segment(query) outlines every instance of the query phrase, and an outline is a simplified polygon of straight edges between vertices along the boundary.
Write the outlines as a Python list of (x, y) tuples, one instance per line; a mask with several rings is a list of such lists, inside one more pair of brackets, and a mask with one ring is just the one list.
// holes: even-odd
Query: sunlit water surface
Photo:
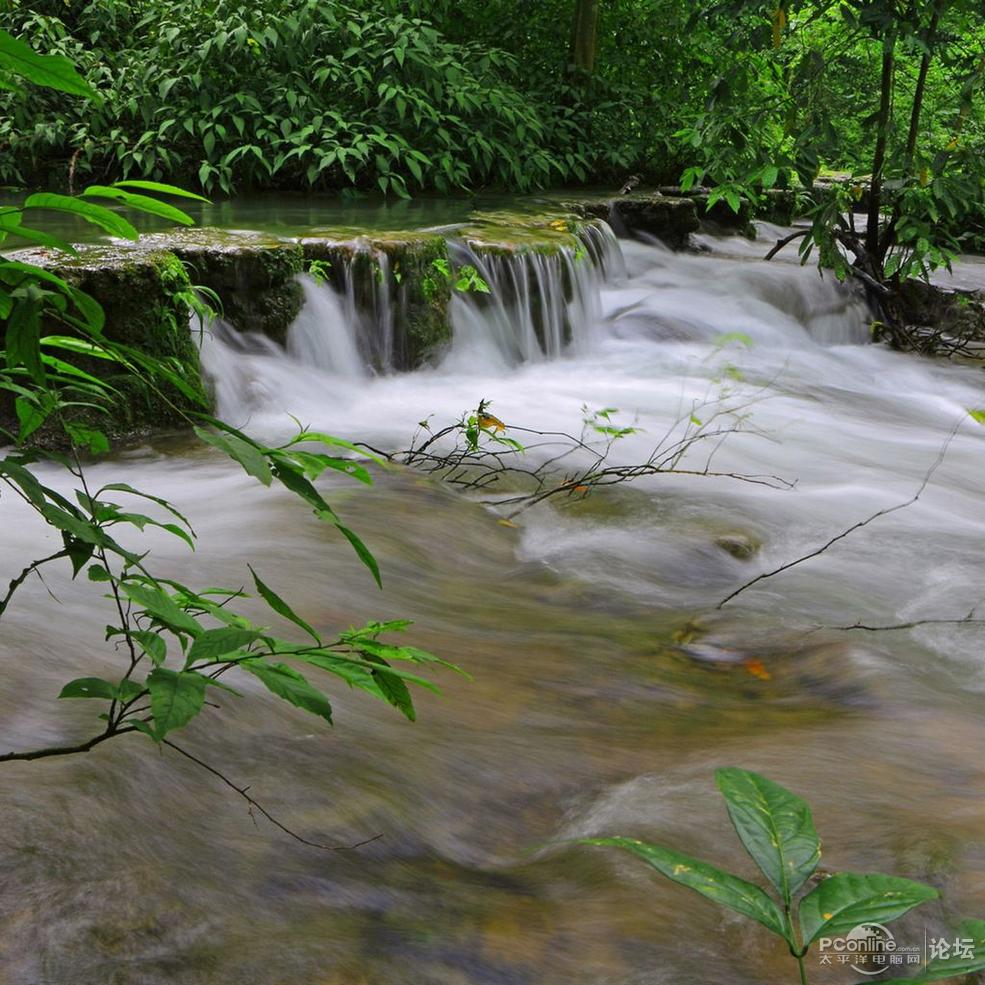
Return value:
[[(506, 424), (579, 432), (585, 408), (619, 408), (617, 420), (640, 429), (613, 446), (614, 461), (639, 462), (675, 422), (717, 400), (743, 409), (743, 426), (714, 452), (714, 471), (779, 476), (793, 489), (711, 477), (661, 476), (528, 511), (509, 528), (489, 509), (433, 480), (398, 468), (381, 474), (370, 491), (330, 481), (325, 493), (377, 554), (385, 577), (382, 594), (342, 540), (289, 497), (262, 488), (231, 463), (181, 439), (159, 441), (91, 470), (168, 497), (198, 526), (196, 554), (158, 537), (146, 538), (176, 577), (201, 585), (244, 583), (247, 560), (312, 623), (327, 631), (373, 618), (413, 618), (410, 639), (463, 666), (475, 680), (443, 676), (444, 696), (421, 695), (415, 725), (361, 696), (333, 687), (337, 724), (332, 731), (243, 680), (244, 699), (228, 698), (190, 727), (183, 740), (309, 838), (341, 844), (384, 835), (358, 852), (323, 853), (300, 845), (248, 812), (240, 799), (190, 763), (130, 736), (77, 757), (2, 767), (0, 982), (12, 985), (156, 985), (254, 982), (284, 985), (526, 985), (789, 982), (796, 978), (786, 951), (765, 932), (614, 853), (567, 844), (580, 835), (627, 834), (661, 841), (756, 878), (736, 844), (712, 780), (717, 765), (756, 768), (810, 799), (830, 870), (884, 871), (932, 882), (946, 897), (897, 924), (904, 941), (985, 911), (985, 749), (979, 717), (985, 681), (981, 630), (945, 624), (877, 634), (823, 627), (961, 618), (983, 601), (985, 432), (965, 412), (985, 404), (980, 370), (868, 346), (865, 311), (856, 298), (812, 269), (758, 262), (764, 243), (708, 239), (706, 255), (674, 255), (652, 245), (624, 241), (625, 275), (610, 269), (560, 358), (517, 362), (500, 325), (484, 325), (467, 298), (456, 302), (456, 343), (437, 368), (379, 378), (362, 369), (339, 302), (313, 283), (287, 354), (210, 338), (205, 356), (226, 419), (266, 438), (290, 433), (291, 418), (386, 448), (403, 448), (423, 418), (441, 426), (486, 399)], [(28, 582), (3, 624), (2, 748), (72, 741), (95, 731), (92, 708), (54, 700), (63, 682), (118, 666), (100, 637), (112, 615), (87, 586), (56, 575)], [(752, 576), (809, 552), (856, 521), (911, 498), (953, 430), (944, 460), (917, 503), (869, 524), (816, 559), (752, 588), (718, 611), (716, 603)], [(6, 574), (54, 548), (52, 536), (7, 496), (0, 500)], [(753, 560), (737, 560), (715, 544), (725, 534), (763, 543)], [(854, 982), (858, 976), (844, 968), (812, 968), (812, 982)], [(682, 465), (704, 469), (710, 447), (700, 446)]]

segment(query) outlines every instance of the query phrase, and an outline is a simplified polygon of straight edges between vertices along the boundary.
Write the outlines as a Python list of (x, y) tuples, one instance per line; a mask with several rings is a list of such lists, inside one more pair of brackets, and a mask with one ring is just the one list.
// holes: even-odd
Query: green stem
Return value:
[(801, 985), (808, 985), (805, 966), (803, 958), (803, 955), (798, 955), (797, 958), (799, 968)]

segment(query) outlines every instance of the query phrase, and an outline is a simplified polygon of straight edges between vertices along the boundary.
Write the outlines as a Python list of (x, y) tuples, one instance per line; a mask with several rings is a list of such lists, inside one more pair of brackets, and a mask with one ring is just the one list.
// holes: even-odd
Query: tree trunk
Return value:
[(575, 0), (575, 5), (572, 26), (570, 60), (575, 81), (583, 84), (589, 81), (594, 72), (597, 44), (599, 5), (599, 0)]
[(882, 193), (882, 183), (887, 147), (892, 94), (895, 66), (895, 36), (891, 35), (884, 38), (880, 90), (880, 103), (876, 124), (876, 143), (874, 151), (866, 235), (866, 250), (872, 259), (878, 257), (880, 246), (879, 229)]

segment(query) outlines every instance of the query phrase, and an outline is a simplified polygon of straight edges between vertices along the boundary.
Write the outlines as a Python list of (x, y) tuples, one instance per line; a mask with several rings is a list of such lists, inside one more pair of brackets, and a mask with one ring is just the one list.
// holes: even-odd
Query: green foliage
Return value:
[[(759, 887), (715, 866), (667, 848), (624, 837), (581, 839), (584, 844), (617, 847), (636, 855), (666, 877), (760, 923), (785, 941), (792, 956), (797, 959), (801, 983), (807, 984), (804, 957), (818, 938), (844, 935), (863, 923), (887, 924), (940, 894), (934, 888), (904, 878), (874, 874), (815, 874), (822, 853), (808, 803), (780, 785), (756, 773), (736, 768), (718, 769), (715, 779), (740, 842), (778, 895), (776, 901)], [(985, 921), (970, 921), (962, 926), (962, 936), (974, 941), (974, 957), (936, 958), (917, 978), (892, 980), (929, 983), (985, 969)], [(813, 876), (817, 885), (808, 885)]]
[(233, 0), (158, 2), (141, 0), (123, 7), (111, 0), (84, 4), (15, 3), (11, 23), (20, 37), (78, 63), (99, 101), (82, 106), (53, 92), (43, 99), (19, 91), (0, 95), (0, 140), (9, 141), (11, 152), (0, 167), (0, 181), (28, 181), (38, 173), (39, 161), (53, 168), (77, 154), (73, 167), (78, 175), (139, 175), (198, 183), (208, 193), (261, 188), (354, 187), (404, 197), (416, 189), (448, 190), (494, 183), (524, 189), (588, 175), (588, 149), (580, 146), (578, 116), (572, 111), (562, 112), (524, 92), (517, 59), (490, 43), (454, 42), (426, 18), (395, 12), (383, 17), (378, 5), (358, 0), (270, 0), (249, 6)]

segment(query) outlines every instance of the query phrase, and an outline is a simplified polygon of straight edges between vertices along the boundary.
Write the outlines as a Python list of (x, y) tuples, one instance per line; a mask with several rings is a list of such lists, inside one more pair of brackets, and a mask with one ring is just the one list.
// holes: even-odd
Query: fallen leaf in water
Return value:
[(742, 665), (749, 674), (761, 680), (770, 680), (772, 676), (765, 666), (760, 660), (754, 659), (744, 660)]
[(512, 528), (516, 528), (519, 526), (514, 522), (507, 518), (500, 518), (497, 522), (501, 525)]

